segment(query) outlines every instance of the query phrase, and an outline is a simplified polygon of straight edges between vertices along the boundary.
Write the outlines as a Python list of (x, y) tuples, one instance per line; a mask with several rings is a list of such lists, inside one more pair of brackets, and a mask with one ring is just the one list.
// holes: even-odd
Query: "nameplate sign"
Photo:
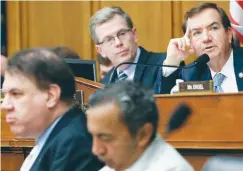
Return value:
[(182, 92), (213, 92), (213, 81), (211, 80), (209, 81), (197, 81), (183, 82), (179, 83), (179, 90), (180, 94)]

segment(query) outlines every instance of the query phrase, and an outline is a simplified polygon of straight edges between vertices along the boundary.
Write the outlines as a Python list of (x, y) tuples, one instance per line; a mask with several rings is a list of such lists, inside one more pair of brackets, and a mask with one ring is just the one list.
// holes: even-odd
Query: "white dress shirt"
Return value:
[[(128, 77), (127, 76), (126, 80), (133, 80), (134, 78), (136, 66), (137, 65), (131, 64), (127, 66), (123, 71)], [(131, 62), (137, 63), (141, 52), (141, 49), (139, 48), (137, 48), (137, 51), (136, 56), (134, 60), (134, 61)], [(117, 72), (117, 76), (119, 72), (119, 71), (118, 69)]]
[(49, 128), (45, 130), (45, 131), (41, 136), (37, 138), (36, 143), (36, 144), (33, 149), (32, 149), (30, 153), (24, 161), (21, 167), (20, 171), (29, 171), (34, 163), (39, 154), (43, 147), (52, 130), (53, 130), (55, 126), (62, 117), (64, 115), (62, 115), (56, 119)]
[[(135, 163), (128, 168), (123, 171), (192, 171), (194, 170), (186, 160), (170, 145), (164, 141), (162, 139), (160, 136), (157, 136), (144, 152), (135, 162)], [(114, 169), (107, 167), (109, 166), (104, 166), (100, 171), (115, 171)]]
[[(223, 90), (223, 92), (238, 92), (238, 89), (236, 79), (234, 68), (233, 54), (233, 50), (229, 58), (223, 67), (220, 72), (221, 73), (226, 76), (224, 80), (221, 85), (221, 86)], [(215, 76), (216, 72), (214, 72), (211, 68), (210, 70), (212, 78)]]

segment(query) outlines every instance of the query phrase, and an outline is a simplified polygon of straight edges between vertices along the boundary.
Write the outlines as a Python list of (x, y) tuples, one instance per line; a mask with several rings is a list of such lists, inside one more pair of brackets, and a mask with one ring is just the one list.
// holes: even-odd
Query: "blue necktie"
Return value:
[(126, 74), (121, 70), (122, 71), (118, 71), (118, 81), (122, 81), (126, 79), (128, 77), (127, 74)]
[(214, 83), (214, 91), (217, 92), (223, 92), (223, 90), (221, 86), (222, 83), (225, 78), (225, 75), (221, 73), (216, 73), (216, 74), (213, 79)]

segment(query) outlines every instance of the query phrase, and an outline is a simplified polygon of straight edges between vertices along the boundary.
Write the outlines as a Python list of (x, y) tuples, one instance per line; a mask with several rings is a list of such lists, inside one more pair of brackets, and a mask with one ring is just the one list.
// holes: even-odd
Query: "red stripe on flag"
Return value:
[(237, 4), (238, 3), (242, 10), (243, 10), (243, 1), (241, 0), (236, 0)]
[(232, 17), (230, 13), (229, 18), (231, 23), (237, 25), (239, 25), (239, 23), (237, 23)]

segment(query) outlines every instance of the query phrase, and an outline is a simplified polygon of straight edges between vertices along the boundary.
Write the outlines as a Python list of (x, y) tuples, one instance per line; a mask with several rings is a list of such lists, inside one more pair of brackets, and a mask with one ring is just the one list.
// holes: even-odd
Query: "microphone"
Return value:
[(172, 68), (183, 69), (181, 68), (187, 69), (195, 67), (197, 65), (202, 64), (206, 64), (210, 59), (208, 55), (206, 54), (202, 54), (204, 55), (201, 55), (195, 60), (191, 66), (181, 67), (182, 66), (171, 65), (155, 64), (144, 64), (132, 62), (123, 62), (117, 65), (114, 69), (111, 75), (108, 83), (110, 84), (112, 82), (114, 75), (114, 74), (121, 65), (127, 65), (125, 64), (133, 65), (144, 66), (148, 67), (146, 66), (161, 67), (168, 67)]
[(193, 63), (194, 67), (196, 65), (202, 64), (205, 64), (209, 62), (210, 60), (209, 56), (207, 54), (203, 54), (197, 58)]
[(190, 107), (187, 105), (182, 103), (182, 104), (179, 105), (174, 111), (171, 116), (167, 127), (166, 128), (166, 132), (169, 133), (179, 128), (185, 123), (192, 112)]
[(172, 113), (169, 120), (167, 127), (165, 128), (164, 137), (165, 137), (170, 133), (180, 128), (185, 124), (189, 117), (192, 113), (192, 111), (190, 107), (186, 104), (183, 103), (177, 106), (177, 107)]

